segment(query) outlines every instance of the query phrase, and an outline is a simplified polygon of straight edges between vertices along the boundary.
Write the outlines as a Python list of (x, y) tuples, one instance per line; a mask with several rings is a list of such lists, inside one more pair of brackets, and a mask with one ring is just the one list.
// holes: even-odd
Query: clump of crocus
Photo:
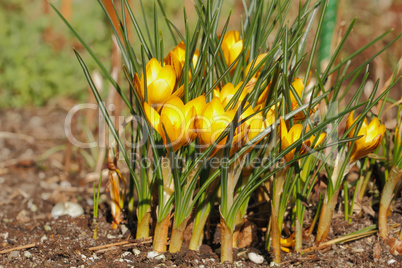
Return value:
[[(340, 173), (345, 160), (344, 152), (342, 151), (336, 160), (334, 165), (334, 169), (330, 182), (333, 186), (340, 185), (339, 181), (343, 179), (356, 161), (366, 156), (370, 153), (377, 149), (385, 132), (385, 126), (379, 123), (378, 118), (374, 118), (369, 124), (365, 117), (357, 136), (363, 136), (354, 142), (353, 148), (350, 148), (352, 143), (347, 144), (350, 151), (352, 150), (350, 158), (344, 169), (343, 173)], [(331, 223), (333, 213), (335, 208), (340, 187), (332, 190), (332, 195), (327, 191), (321, 211), (316, 238), (316, 242), (320, 243), (327, 238)], [(353, 119), (355, 112), (351, 112), (347, 118), (346, 129), (349, 130), (352, 126), (356, 119)], [(353, 137), (356, 129), (355, 127), (348, 133), (349, 137)]]
[[(353, 148), (350, 160), (351, 164), (352, 163), (362, 158), (377, 149), (386, 130), (384, 125), (379, 122), (378, 118), (374, 118), (369, 124), (366, 118), (365, 118), (361, 126), (357, 135), (355, 136), (364, 136), (355, 141)], [(348, 117), (346, 123), (346, 129), (350, 129), (352, 125), (356, 119), (353, 119), (354, 113), (355, 112), (351, 112)], [(354, 137), (356, 127), (355, 127), (348, 133), (349, 137)]]
[[(240, 35), (238, 31), (229, 31), (224, 35), (223, 40), (221, 46), (227, 66), (229, 66), (233, 63), (243, 50), (243, 41), (240, 37)], [(235, 64), (231, 70), (235, 68), (237, 64)]]
[[(274, 261), (278, 263), (280, 262), (280, 251), (283, 247), (287, 248), (290, 242), (286, 240), (281, 239), (281, 226), (279, 218), (278, 219), (279, 211), (280, 201), (284, 185), (286, 178), (288, 167), (278, 172), (275, 178), (275, 185), (273, 188), (271, 200), (271, 233), (272, 243), (274, 251)], [(303, 129), (303, 125), (299, 124), (294, 124), (288, 131), (288, 128), (285, 121), (281, 118), (280, 121), (280, 127), (281, 149), (283, 151), (303, 137), (302, 136)], [(303, 141), (302, 146), (301, 144), (300, 154), (305, 154), (315, 140), (315, 136), (312, 136), (308, 139)], [(295, 152), (296, 148), (293, 149), (284, 156), (286, 162), (291, 161), (294, 157)], [(316, 145), (320, 144), (324, 139), (326, 135), (325, 133), (321, 133), (317, 140)]]
[[(179, 96), (183, 93), (181, 89), (174, 91), (176, 83), (176, 73), (172, 66), (166, 65), (162, 67), (160, 63), (153, 57), (146, 65), (146, 75), (142, 74), (140, 80), (137, 74), (135, 74), (134, 79), (134, 85), (137, 92), (143, 101), (146, 101), (149, 105), (154, 106), (159, 110), (162, 105), (172, 96)], [(146, 85), (147, 96), (145, 96), (145, 81)]]

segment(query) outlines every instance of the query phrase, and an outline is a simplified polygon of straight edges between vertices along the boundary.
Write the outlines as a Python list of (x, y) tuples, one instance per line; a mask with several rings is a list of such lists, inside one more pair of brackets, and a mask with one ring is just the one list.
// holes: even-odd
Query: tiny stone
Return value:
[(86, 201), (89, 206), (93, 206), (94, 204), (94, 202), (92, 198), (87, 198)]
[(261, 264), (265, 261), (264, 260), (263, 256), (260, 255), (253, 252), (249, 252), (251, 253), (248, 253), (248, 256), (251, 261), (257, 264)]
[(117, 237), (110, 234), (108, 234), (107, 237), (109, 239), (113, 239)]
[(32, 255), (29, 251), (25, 251), (24, 253), (24, 257), (27, 258), (31, 258), (32, 256)]
[(36, 212), (38, 209), (36, 205), (34, 204), (33, 203), (30, 209), (32, 212)]
[(11, 259), (19, 257), (19, 251), (13, 251), (11, 252), (10, 252), (9, 256), (8, 254), (8, 259)]
[(9, 233), (7, 232), (5, 233), (0, 234), (0, 238), (1, 236), (4, 240), (8, 240), (7, 239), (9, 235)]
[(49, 197), (52, 195), (49, 193), (41, 193), (41, 198), (42, 200), (46, 200), (50, 198)]
[(40, 239), (43, 244), (43, 241), (47, 240), (47, 236), (45, 235), (40, 238)]
[(134, 255), (138, 257), (140, 255), (141, 251), (137, 249), (134, 249), (132, 250)]
[(67, 181), (64, 181), (64, 180), (60, 182), (60, 187), (63, 188), (71, 188), (71, 183)]
[(127, 251), (128, 252), (124, 252), (121, 256), (121, 258), (126, 257), (131, 254), (131, 253)]
[(57, 219), (59, 217), (64, 215), (68, 215), (74, 218), (80, 216), (84, 213), (83, 209), (79, 204), (71, 202), (58, 202), (53, 208), (51, 212), (52, 217)]
[(389, 260), (388, 263), (389, 265), (395, 263), (397, 261), (393, 259)]
[(28, 214), (26, 210), (23, 210), (19, 212), (16, 218), (19, 221), (23, 223), (26, 223), (30, 221), (31, 220), (28, 216)]
[(279, 264), (275, 262), (272, 261), (270, 264), (270, 268), (271, 267), (279, 266)]
[(4, 217), (3, 222), (8, 223), (9, 221), (9, 219), (5, 218)]
[(0, 184), (4, 183), (5, 182), (5, 178), (4, 177), (0, 177)]
[(129, 230), (125, 225), (121, 225), (121, 232), (123, 235)]
[(44, 172), (39, 172), (38, 176), (40, 179), (44, 179), (46, 176)]
[(51, 231), (52, 230), (51, 226), (50, 226), (47, 224), (44, 225), (44, 230), (47, 231)]
[(154, 251), (152, 251), (148, 253), (147, 256), (148, 259), (162, 260), (163, 262), (165, 259), (165, 255)]

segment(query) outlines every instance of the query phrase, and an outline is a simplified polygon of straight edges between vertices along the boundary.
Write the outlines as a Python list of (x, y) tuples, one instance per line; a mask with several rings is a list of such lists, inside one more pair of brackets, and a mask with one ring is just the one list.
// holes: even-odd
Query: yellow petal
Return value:
[[(257, 58), (254, 64), (253, 70), (255, 70), (256, 66), (262, 61), (267, 54), (268, 53), (263, 53), (265, 54), (260, 54)], [(244, 72), (244, 77), (248, 77), (247, 76), (250, 70), (251, 66), (253, 62), (253, 59), (247, 66)], [(260, 70), (254, 75), (254, 77), (258, 77), (262, 68), (265, 67), (263, 66), (265, 65), (261, 66)]]
[[(304, 87), (303, 80), (299, 78), (297, 80), (296, 78), (292, 84), (293, 87), (297, 93), (299, 97), (301, 97)], [(298, 104), (298, 103), (295, 96), (294, 96), (292, 92), (290, 92), (290, 96), (292, 105), (297, 106)]]
[(162, 133), (160, 133), (160, 128), (159, 130), (160, 124), (160, 116), (157, 111), (148, 104), (149, 103), (144, 102), (143, 107), (144, 105), (144, 110), (146, 117), (148, 121), (155, 130), (163, 137), (165, 135)]
[(154, 105), (162, 105), (170, 97), (173, 90), (166, 81), (162, 79), (157, 79), (159, 80), (156, 80), (151, 84), (147, 87), (147, 94), (148, 98), (147, 100), (149, 104)]
[(157, 79), (161, 79), (166, 81), (167, 83), (171, 88), (173, 90), (175, 86), (176, 80), (176, 74), (172, 66), (168, 65), (165, 65), (160, 71), (157, 76)]
[(136, 72), (134, 76), (133, 83), (134, 87), (138, 95), (141, 99), (141, 101), (144, 101), (144, 88), (142, 82), (141, 82), (137, 73)]
[[(354, 119), (354, 111), (350, 112), (347, 118), (346, 123), (346, 129), (350, 129), (353, 124), (355, 120)], [(353, 137), (355, 129), (354, 127), (354, 129), (350, 131), (348, 135), (349, 137)]]
[(231, 83), (227, 83), (221, 90), (220, 94), (219, 95), (220, 101), (221, 101), (223, 106), (226, 107), (226, 106), (230, 101), (232, 99), (236, 92), (234, 85)]
[[(231, 63), (227, 63), (230, 65), (235, 61), (238, 56), (239, 56), (243, 49), (243, 43), (242, 41), (238, 41), (231, 47), (229, 56), (230, 54), (229, 62)], [(235, 67), (236, 65), (232, 66)]]
[(196, 112), (195, 115), (197, 115), (201, 114), (204, 109), (206, 104), (206, 100), (204, 95), (202, 95), (192, 100), (187, 103), (186, 102), (185, 109), (185, 114), (187, 115), (189, 110), (192, 108), (195, 108)]
[(154, 58), (153, 58), (147, 63), (146, 67), (146, 71), (147, 85), (151, 84), (153, 81), (157, 79), (158, 74), (162, 68), (159, 62)]
[(280, 119), (280, 125), (281, 139), (283, 139), (287, 138), (288, 134), (288, 132), (286, 124), (282, 117)]

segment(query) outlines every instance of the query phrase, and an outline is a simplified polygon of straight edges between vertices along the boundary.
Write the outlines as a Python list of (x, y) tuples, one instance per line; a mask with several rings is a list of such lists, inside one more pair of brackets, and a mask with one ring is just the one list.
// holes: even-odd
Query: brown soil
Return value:
[[(41, 109), (17, 111), (5, 111), (0, 113), (0, 140), (0, 243), (0, 251), (28, 245), (26, 249), (14, 250), (0, 255), (0, 267), (87, 267), (91, 266), (104, 267), (175, 267), (252, 267), (269, 266), (272, 257), (264, 249), (263, 232), (257, 231), (257, 239), (251, 248), (237, 249), (235, 265), (219, 264), (219, 246), (213, 238), (218, 237), (217, 216), (211, 214), (210, 237), (198, 252), (183, 249), (179, 254), (164, 253), (165, 260), (150, 260), (146, 255), (153, 249), (149, 243), (131, 240), (135, 232), (126, 220), (114, 231), (110, 220), (107, 202), (108, 198), (104, 190), (101, 196), (100, 213), (98, 221), (98, 240), (92, 239), (92, 193), (93, 182), (84, 181), (86, 167), (85, 162), (74, 154), (69, 173), (64, 173), (64, 149), (42, 160), (42, 153), (59, 145), (66, 145), (66, 140), (63, 127), (66, 114), (65, 110), (51, 107)], [(402, 257), (391, 255), (387, 246), (380, 241), (375, 234), (366, 238), (303, 255), (283, 253), (281, 267), (297, 266), (310, 267), (401, 267)], [(351, 224), (346, 223), (340, 213), (335, 215), (329, 239), (339, 237), (376, 223), (376, 215), (361, 214), (354, 217)], [(65, 216), (55, 219), (51, 217), (50, 212), (54, 205), (61, 201), (69, 201), (79, 203), (84, 208), (84, 215), (76, 218)], [(401, 197), (396, 203), (390, 222), (401, 224)], [(248, 251), (262, 254), (265, 258), (263, 265), (254, 264), (247, 257)], [(104, 248), (99, 251), (89, 249), (92, 247), (106, 245), (129, 240), (130, 244)], [(262, 214), (255, 222), (258, 226), (266, 226)], [(304, 248), (314, 246), (313, 241), (305, 240)], [(390, 230), (395, 237), (399, 231), (399, 227)], [(134, 249), (140, 250), (139, 254), (135, 256)]]

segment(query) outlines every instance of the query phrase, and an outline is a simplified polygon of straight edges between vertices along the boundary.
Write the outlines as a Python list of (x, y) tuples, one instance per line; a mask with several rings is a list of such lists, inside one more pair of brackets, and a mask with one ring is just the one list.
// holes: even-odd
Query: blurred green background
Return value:
[[(71, 99), (75, 102), (86, 101), (88, 94), (87, 83), (73, 52), (73, 47), (82, 54), (90, 70), (96, 69), (96, 65), (87, 55), (80, 44), (51, 8), (47, 0), (11, 0), (9, 1), (0, 1), (0, 109), (47, 105), (50, 101), (64, 99)], [(395, 28), (394, 32), (387, 40), (399, 34), (401, 30), (402, 1), (382, 0), (360, 1), (339, 1), (343, 3), (342, 18), (347, 24), (358, 14), (358, 20), (353, 34), (345, 47), (347, 53), (351, 53), (383, 32), (391, 28)], [(50, 1), (68, 17), (70, 22), (108, 67), (110, 61), (111, 49), (110, 33), (102, 10), (97, 1), (73, 0), (55, 0)], [(401, 56), (401, 44), (399, 40), (395, 46), (375, 60), (371, 67), (374, 75), (383, 81), (387, 79)], [(183, 32), (183, 6), (185, 6), (190, 22), (190, 28), (195, 22), (196, 14), (191, 0), (173, 1), (163, 0), (168, 16), (177, 27)], [(240, 18), (243, 11), (242, 0), (225, 0), (221, 18), (225, 18), (231, 9), (232, 13), (229, 30), (239, 29)], [(164, 34), (165, 54), (174, 46), (160, 13), (159, 24)], [(142, 28), (145, 31), (142, 13), (140, 6), (140, 0), (131, 0), (130, 2)], [(143, 0), (145, 14), (152, 22), (155, 1)], [(356, 64), (366, 59), (380, 49), (384, 42), (361, 54), (362, 59), (356, 59)], [(294, 1), (289, 14), (296, 14), (298, 7), (298, 1)], [(137, 37), (131, 27), (134, 47)]]

